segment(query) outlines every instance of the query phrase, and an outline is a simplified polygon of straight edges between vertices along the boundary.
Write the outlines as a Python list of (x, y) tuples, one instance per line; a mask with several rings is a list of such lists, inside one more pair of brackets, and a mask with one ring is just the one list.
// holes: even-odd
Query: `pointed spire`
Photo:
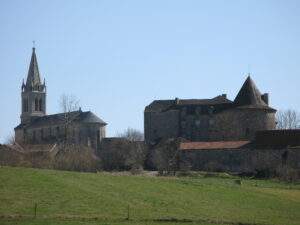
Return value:
[(22, 79), (22, 83), (21, 90), (24, 91), (25, 87), (24, 79)]
[(26, 82), (26, 86), (28, 87), (32, 85), (32, 86), (41, 85), (41, 82), (40, 75), (38, 67), (37, 58), (35, 52), (35, 47), (33, 47), (32, 50), (32, 54), (29, 68)]
[(239, 106), (247, 105), (260, 106), (267, 106), (265, 102), (262, 99), (260, 91), (258, 89), (255, 84), (253, 80), (251, 78), (249, 73), (248, 76), (242, 87), (239, 92), (234, 101), (235, 104)]

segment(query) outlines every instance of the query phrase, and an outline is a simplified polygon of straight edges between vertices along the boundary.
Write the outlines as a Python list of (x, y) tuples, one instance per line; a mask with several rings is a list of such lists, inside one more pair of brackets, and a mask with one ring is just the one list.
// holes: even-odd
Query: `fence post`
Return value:
[(37, 203), (35, 203), (34, 210), (34, 218), (36, 218), (37, 214)]
[(127, 216), (126, 220), (129, 220), (130, 218), (130, 208), (128, 203), (127, 212)]

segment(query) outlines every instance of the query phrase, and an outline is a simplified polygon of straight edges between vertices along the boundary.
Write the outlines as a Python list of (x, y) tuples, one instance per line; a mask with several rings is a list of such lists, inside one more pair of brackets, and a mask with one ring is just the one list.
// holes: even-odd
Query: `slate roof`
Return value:
[(33, 48), (30, 64), (27, 77), (26, 84), (27, 87), (31, 86), (40, 85), (41, 85), (41, 80), (38, 65), (37, 58), (35, 52), (35, 48)]
[(80, 111), (73, 111), (67, 114), (65, 113), (53, 114), (35, 118), (30, 124), (22, 124), (18, 125), (15, 129), (25, 128), (23, 127), (29, 128), (45, 126), (53, 126), (63, 124), (65, 123), (67, 116), (69, 117), (69, 121), (83, 123), (96, 123), (100, 124), (104, 126), (108, 124), (98, 117), (93, 113), (89, 111), (84, 112), (79, 110)]
[(145, 112), (161, 112), (177, 108), (181, 106), (214, 106), (219, 109), (217, 111), (231, 108), (246, 109), (258, 109), (267, 110), (272, 112), (276, 112), (276, 110), (270, 107), (263, 101), (262, 96), (260, 92), (253, 81), (249, 75), (242, 86), (233, 103), (231, 100), (227, 99), (226, 95), (220, 95), (211, 99), (179, 99), (177, 98), (173, 100), (155, 100), (145, 108)]
[(154, 100), (150, 105), (146, 106), (145, 111), (146, 112), (161, 112), (166, 110), (170, 107), (175, 104), (175, 100)]
[(276, 110), (268, 106), (263, 100), (261, 96), (262, 96), (260, 92), (253, 81), (250, 76), (248, 76), (242, 87), (236, 97), (234, 101), (235, 105), (240, 108), (265, 109), (273, 111), (277, 111)]
[(223, 104), (232, 103), (232, 101), (231, 101), (224, 96), (218, 96), (211, 99), (178, 99), (177, 104), (178, 105), (214, 105)]
[(240, 149), (251, 143), (248, 141), (214, 141), (212, 142), (184, 142), (180, 143), (180, 150), (215, 150), (236, 149)]
[(212, 106), (224, 104), (232, 104), (232, 101), (231, 101), (224, 96), (220, 95), (211, 99), (179, 99), (177, 98), (173, 100), (157, 100), (153, 101), (150, 105), (146, 106), (145, 111), (146, 112), (160, 112), (165, 111), (169, 109), (173, 109), (174, 107), (183, 106)]

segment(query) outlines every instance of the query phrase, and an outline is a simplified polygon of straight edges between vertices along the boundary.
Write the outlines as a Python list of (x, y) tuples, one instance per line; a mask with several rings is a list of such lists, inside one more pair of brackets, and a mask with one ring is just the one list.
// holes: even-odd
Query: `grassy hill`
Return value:
[[(0, 167), (0, 224), (44, 224), (60, 224), (69, 225), (86, 224), (90, 225), (109, 224), (145, 224), (150, 225), (173, 224), (181, 225), (186, 224), (280, 224), (288, 225), (300, 224), (300, 185), (290, 185), (274, 181), (256, 180), (243, 180), (241, 186), (235, 182), (236, 178), (205, 177), (189, 178), (156, 177), (138, 176), (128, 176), (105, 173), (84, 173), (9, 167)], [(34, 219), (34, 206), (37, 202), (37, 217)], [(129, 220), (126, 220), (129, 209)]]

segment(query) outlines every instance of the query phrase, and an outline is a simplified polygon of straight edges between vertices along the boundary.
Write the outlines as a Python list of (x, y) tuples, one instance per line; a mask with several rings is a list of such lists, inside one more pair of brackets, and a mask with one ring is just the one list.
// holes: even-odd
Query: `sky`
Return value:
[(13, 132), (13, 128), (20, 123), (22, 79), (26, 79), (34, 39), (41, 77), (46, 79), (47, 89), (47, 115), (59, 112), (59, 99), (62, 94), (74, 95), (79, 99), (82, 110), (90, 110), (107, 122), (107, 136), (113, 136), (129, 127), (143, 131), (143, 109), (155, 99), (194, 98), (211, 98), (226, 92), (229, 99), (233, 100), (249, 73), (262, 93), (269, 92), (271, 106), (277, 109), (300, 109), (300, 1), (284, 0), (208, 0), (204, 1), (196, 0), (135, 0), (91, 0), (87, 1), (65, 0), (38, 1), (26, 0), (0, 0), (0, 96), (1, 100), (0, 121), (0, 143), (4, 142)]

